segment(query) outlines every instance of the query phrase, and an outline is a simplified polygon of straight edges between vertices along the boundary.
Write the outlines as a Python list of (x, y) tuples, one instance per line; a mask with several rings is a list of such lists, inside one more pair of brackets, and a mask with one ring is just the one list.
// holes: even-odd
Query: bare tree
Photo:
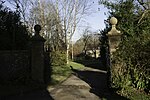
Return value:
[(87, 54), (87, 50), (91, 50), (93, 52), (95, 59), (96, 57), (96, 49), (97, 51), (100, 44), (99, 38), (99, 34), (96, 33), (98, 32), (94, 32), (90, 31), (89, 27), (86, 27), (83, 32), (83, 34), (82, 38), (84, 46), (82, 52), (84, 52), (85, 57)]
[(58, 12), (56, 13), (60, 15), (61, 21), (63, 28), (63, 32), (65, 35), (66, 51), (66, 56), (67, 62), (68, 64), (69, 48), (70, 44), (69, 46), (72, 37), (76, 30), (77, 26), (80, 21), (85, 15), (90, 14), (87, 12), (89, 12), (91, 4), (90, 5), (89, 0), (56, 0), (56, 3), (55, 3), (57, 7), (56, 7)]
[[(87, 12), (89, 12), (91, 5), (89, 2), (91, 0), (35, 0), (37, 1), (31, 0), (11, 0), (13, 1), (7, 0), (12, 4), (16, 7), (16, 8), (22, 15), (24, 22), (26, 22), (31, 29), (30, 30), (32, 33), (32, 29), (33, 25), (37, 24), (37, 23), (41, 25), (43, 30), (40, 32), (43, 33), (42, 36), (51, 36), (54, 32), (51, 31), (57, 30), (58, 36), (60, 36), (61, 40), (65, 42), (66, 48), (66, 56), (67, 62), (68, 64), (69, 47), (70, 41), (72, 37), (76, 30), (78, 24), (84, 16), (90, 14)], [(31, 16), (29, 17), (25, 16), (27, 15)], [(50, 31), (52, 32), (47, 32)]]
[(137, 1), (144, 9), (142, 13), (141, 17), (138, 22), (139, 23), (143, 20), (146, 15), (148, 15), (149, 12), (150, 14), (150, 0), (137, 0)]
[(92, 33), (89, 28), (91, 27), (87, 26), (83, 31), (83, 37), (82, 35), (84, 45), (83, 49), (84, 55), (86, 55), (87, 47), (88, 42), (90, 37), (91, 32)]
[(65, 40), (64, 37), (65, 37), (63, 33), (62, 27), (59, 14), (58, 13), (57, 6), (55, 6), (53, 2), (46, 0), (39, 0), (34, 2), (31, 10), (30, 11), (30, 19), (29, 19), (31, 26), (35, 25), (36, 24), (40, 24), (42, 26), (41, 35), (47, 40), (45, 44), (45, 47), (48, 49), (50, 47), (52, 51), (55, 51), (59, 49), (63, 49), (64, 41)]

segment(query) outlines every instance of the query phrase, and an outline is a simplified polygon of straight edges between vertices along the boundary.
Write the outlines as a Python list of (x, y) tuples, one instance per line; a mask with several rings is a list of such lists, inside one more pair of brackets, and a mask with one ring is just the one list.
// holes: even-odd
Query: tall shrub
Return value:
[[(104, 4), (109, 10), (109, 14), (108, 12), (109, 17), (114, 16), (118, 19), (118, 23), (117, 28), (123, 33), (122, 40), (119, 46), (119, 48), (114, 54), (112, 60), (112, 76), (113, 86), (121, 88), (122, 90), (126, 89), (130, 86), (134, 87), (138, 89), (144, 89), (149, 91), (150, 89), (150, 63), (149, 64), (150, 58), (149, 59), (150, 53), (150, 26), (150, 16), (150, 11), (147, 9), (143, 8), (141, 4), (136, 0), (119, 0), (112, 2), (111, 2), (104, 0), (100, 0), (101, 2), (99, 3)], [(108, 23), (105, 25), (109, 25)]]
[(51, 53), (51, 65), (54, 66), (62, 66), (66, 65), (66, 61), (65, 52), (61, 51), (54, 51), (52, 52)]
[(128, 40), (124, 41), (120, 44), (120, 48), (114, 53), (113, 62), (112, 60), (113, 67), (112, 65), (113, 80), (114, 86), (123, 88), (127, 88), (128, 86), (132, 86), (138, 89), (143, 89), (150, 90), (150, 57), (149, 59), (150, 55), (150, 34), (141, 34), (140, 36), (132, 38), (128, 38)]
[(20, 18), (20, 14), (18, 12), (12, 11), (8, 8), (3, 6), (3, 3), (0, 2), (0, 50), (5, 50), (20, 49), (26, 49), (27, 43), (27, 41), (29, 37), (27, 34), (26, 26), (22, 25), (21, 19)]

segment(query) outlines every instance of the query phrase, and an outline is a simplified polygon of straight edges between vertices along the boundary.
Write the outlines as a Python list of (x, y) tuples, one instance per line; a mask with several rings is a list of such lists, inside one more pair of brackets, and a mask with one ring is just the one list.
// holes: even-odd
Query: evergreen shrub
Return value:
[(149, 91), (150, 89), (150, 34), (146, 33), (148, 34), (142, 34), (138, 36), (131, 37), (127, 39), (120, 44), (120, 48), (114, 54), (112, 64), (112, 78), (114, 86), (120, 88), (125, 89), (129, 86), (133, 86), (135, 88), (144, 90)]

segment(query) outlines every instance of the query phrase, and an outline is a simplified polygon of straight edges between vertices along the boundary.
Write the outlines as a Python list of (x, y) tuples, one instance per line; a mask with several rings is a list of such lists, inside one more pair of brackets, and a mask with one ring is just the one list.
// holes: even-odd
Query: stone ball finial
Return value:
[(118, 21), (115, 17), (111, 17), (110, 22), (112, 25), (116, 25)]
[(37, 33), (38, 35), (41, 30), (41, 26), (37, 24), (37, 25), (34, 26), (34, 31), (35, 29), (36, 35)]

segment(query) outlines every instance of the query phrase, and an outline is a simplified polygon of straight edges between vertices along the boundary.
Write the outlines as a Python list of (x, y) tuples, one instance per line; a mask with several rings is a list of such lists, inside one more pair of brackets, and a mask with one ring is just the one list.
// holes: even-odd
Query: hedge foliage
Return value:
[(143, 89), (149, 91), (150, 89), (150, 34), (148, 33), (146, 34), (141, 34), (140, 36), (136, 37), (131, 37), (124, 41), (120, 44), (120, 48), (114, 54), (112, 62), (112, 75), (113, 82), (115, 87), (117, 87), (125, 89), (129, 86), (132, 86), (138, 89)]
[(0, 50), (11, 50), (13, 49), (18, 50), (22, 50), (26, 49), (28, 44), (28, 40), (29, 38), (27, 29), (25, 25), (22, 25), (21, 18), (19, 12), (13, 11), (12, 11), (8, 8), (4, 6), (3, 5), (2, 1), (0, 1)]
[(54, 66), (61, 66), (66, 65), (66, 53), (63, 51), (53, 51), (50, 53), (51, 55), (50, 54), (51, 58), (51, 65)]
[[(109, 17), (108, 19), (113, 16), (117, 18), (118, 20), (117, 29), (121, 31), (122, 35), (122, 40), (119, 46), (119, 49), (113, 54), (112, 61), (112, 80), (113, 84), (112, 86), (120, 88), (123, 92), (125, 92), (124, 90), (134, 86), (135, 89), (139, 89), (149, 91), (150, 89), (150, 16), (150, 12), (148, 8), (143, 8), (143, 4), (137, 2), (140, 0), (118, 0), (115, 2), (108, 2), (112, 0), (100, 0), (100, 4), (102, 4), (109, 9)], [(106, 19), (106, 28), (103, 33), (105, 33), (103, 36), (108, 33), (110, 27), (110, 23)], [(106, 38), (104, 38), (104, 42), (108, 43)], [(108, 44), (103, 44), (104, 46)]]

